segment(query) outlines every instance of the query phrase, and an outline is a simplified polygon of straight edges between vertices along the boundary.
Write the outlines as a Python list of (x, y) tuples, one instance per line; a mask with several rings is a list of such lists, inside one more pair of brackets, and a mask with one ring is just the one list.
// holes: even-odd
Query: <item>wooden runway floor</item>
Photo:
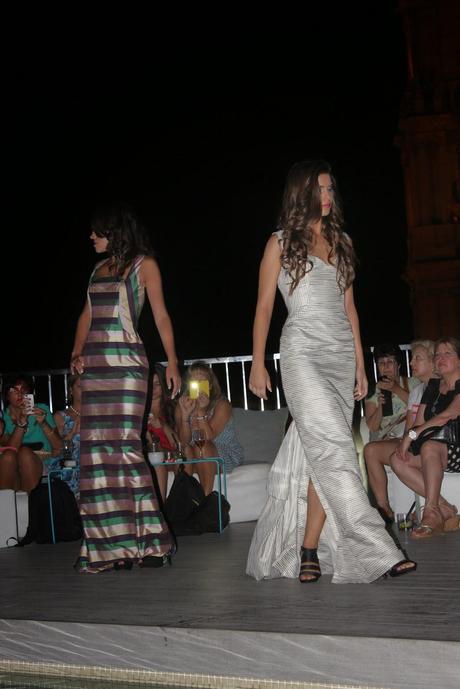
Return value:
[(172, 567), (88, 575), (77, 574), (73, 569), (79, 546), (78, 542), (53, 545), (31, 545), (0, 550), (0, 618), (7, 620), (25, 620), (170, 627), (177, 628), (229, 630), (360, 637), (378, 637), (454, 641), (460, 640), (460, 532), (418, 542), (401, 540), (412, 558), (418, 561), (418, 572), (399, 578), (380, 580), (372, 584), (332, 585), (327, 575), (314, 585), (300, 585), (298, 581), (282, 579), (258, 582), (245, 575), (245, 561), (254, 523), (232, 524), (224, 533), (181, 538)]

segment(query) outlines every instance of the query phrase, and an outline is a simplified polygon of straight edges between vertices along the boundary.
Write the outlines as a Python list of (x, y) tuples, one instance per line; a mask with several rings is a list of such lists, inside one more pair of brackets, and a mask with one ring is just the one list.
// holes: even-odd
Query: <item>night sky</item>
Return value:
[[(340, 12), (324, 4), (305, 16), (274, 14), (251, 19), (242, 8), (220, 6), (222, 15), (174, 12), (168, 17), (114, 16), (115, 29), (92, 17), (62, 18), (60, 32), (31, 31), (16, 44), (9, 61), (8, 125), (6, 129), (7, 214), (3, 237), (3, 285), (0, 371), (67, 367), (76, 322), (84, 302), (87, 280), (96, 259), (89, 238), (88, 214), (99, 200), (124, 199), (136, 207), (148, 226), (164, 280), (165, 298), (173, 321), (179, 358), (249, 354), (260, 258), (269, 235), (275, 229), (286, 173), (295, 161), (318, 156), (331, 161), (344, 202), (347, 229), (353, 238), (360, 262), (355, 291), (365, 345), (381, 340), (410, 341), (412, 331), (408, 288), (402, 278), (406, 257), (404, 198), (399, 152), (394, 143), (405, 77), (404, 40), (394, 2), (344, 4)], [(139, 326), (151, 359), (162, 359), (164, 355), (146, 308)], [(279, 333), (286, 314), (279, 298), (266, 351), (278, 351)]]

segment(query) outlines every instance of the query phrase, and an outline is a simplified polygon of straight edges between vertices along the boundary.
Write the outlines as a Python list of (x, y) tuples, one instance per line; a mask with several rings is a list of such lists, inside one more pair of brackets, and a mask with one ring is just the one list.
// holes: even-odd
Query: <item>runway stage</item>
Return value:
[(407, 689), (457, 689), (460, 658), (460, 532), (420, 542), (402, 541), (418, 564), (417, 572), (400, 578), (381, 580), (369, 585), (332, 585), (327, 575), (314, 585), (302, 585), (296, 580), (277, 579), (258, 583), (245, 575), (245, 561), (254, 523), (232, 524), (224, 533), (181, 538), (172, 567), (90, 575), (77, 574), (72, 567), (78, 552), (78, 542), (0, 549), (0, 661), (74, 665), (245, 678), (221, 686), (262, 686), (260, 679), (294, 682)]

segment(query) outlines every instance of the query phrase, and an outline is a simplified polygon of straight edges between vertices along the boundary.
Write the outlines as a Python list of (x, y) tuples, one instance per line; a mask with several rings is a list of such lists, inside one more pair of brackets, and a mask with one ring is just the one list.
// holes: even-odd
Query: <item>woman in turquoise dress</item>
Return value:
[(173, 540), (159, 507), (151, 475), (143, 454), (141, 430), (145, 410), (149, 368), (144, 346), (137, 331), (137, 323), (147, 294), (168, 361), (166, 379), (174, 397), (181, 386), (171, 321), (164, 302), (160, 271), (154, 258), (146, 235), (135, 216), (128, 210), (115, 208), (101, 211), (93, 220), (90, 238), (98, 254), (107, 253), (108, 257), (96, 265), (89, 282), (87, 302), (79, 319), (71, 359), (71, 370), (81, 374), (82, 402), (80, 429), (80, 511), (85, 534), (77, 566), (80, 572), (95, 573), (110, 569), (130, 569), (134, 563), (144, 566), (162, 566), (173, 550)]
[(62, 442), (56, 430), (54, 419), (48, 406), (42, 403), (36, 403), (31, 411), (26, 408), (25, 395), (34, 393), (34, 385), (33, 380), (29, 375), (19, 374), (6, 381), (4, 400), (6, 407), (3, 415), (4, 431), (0, 441), (0, 489), (22, 490), (30, 492), (37, 486), (43, 474), (53, 459), (59, 455), (62, 448)]

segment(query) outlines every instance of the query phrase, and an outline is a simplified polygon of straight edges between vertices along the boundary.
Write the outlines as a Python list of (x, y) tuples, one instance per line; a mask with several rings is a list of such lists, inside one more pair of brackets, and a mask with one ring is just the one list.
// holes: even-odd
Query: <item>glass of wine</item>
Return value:
[(203, 429), (198, 428), (192, 430), (192, 434), (191, 438), (192, 442), (198, 446), (200, 454), (200, 458), (203, 459), (203, 447), (206, 441), (205, 433)]

